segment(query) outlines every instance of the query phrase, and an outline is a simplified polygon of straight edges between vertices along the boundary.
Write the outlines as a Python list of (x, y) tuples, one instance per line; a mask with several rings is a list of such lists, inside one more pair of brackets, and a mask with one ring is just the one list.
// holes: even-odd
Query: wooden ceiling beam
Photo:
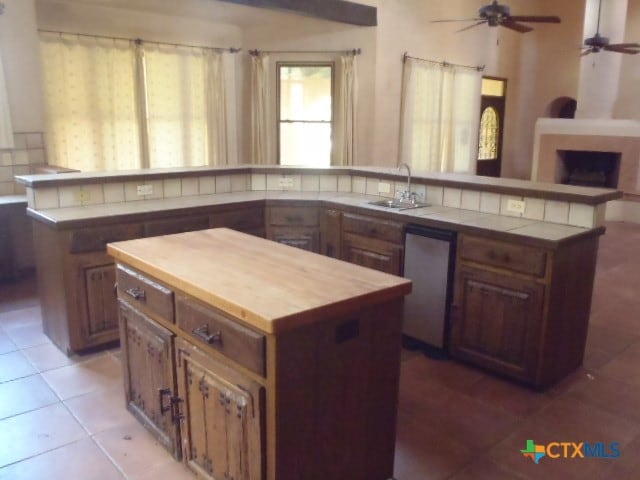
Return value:
[(344, 0), (220, 0), (230, 3), (255, 7), (282, 10), (321, 19), (361, 26), (377, 26), (377, 8), (375, 7)]

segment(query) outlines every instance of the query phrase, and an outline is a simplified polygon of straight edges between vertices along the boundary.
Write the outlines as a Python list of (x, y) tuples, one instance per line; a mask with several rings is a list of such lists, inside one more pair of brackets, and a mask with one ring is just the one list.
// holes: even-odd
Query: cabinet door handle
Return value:
[(222, 345), (222, 332), (218, 330), (210, 334), (207, 323), (206, 324), (191, 330), (194, 335), (208, 344), (212, 344), (216, 343)]
[(170, 400), (171, 398), (172, 393), (171, 389), (167, 388), (160, 388), (158, 391), (159, 401), (160, 413), (163, 414), (172, 410), (172, 406), (171, 402), (168, 406), (165, 406), (164, 399), (165, 396), (169, 396)]
[(145, 300), (146, 298), (146, 294), (144, 290), (138, 287), (131, 287), (133, 288), (126, 289), (125, 292), (136, 300)]

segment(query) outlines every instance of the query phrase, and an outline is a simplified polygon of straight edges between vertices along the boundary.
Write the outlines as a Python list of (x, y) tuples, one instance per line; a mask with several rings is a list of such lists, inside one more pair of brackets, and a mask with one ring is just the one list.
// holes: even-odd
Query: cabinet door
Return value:
[(8, 220), (0, 218), (0, 281), (9, 280), (13, 278), (13, 268), (14, 256), (12, 250), (12, 246), (9, 225)]
[(178, 426), (175, 413), (173, 346), (173, 334), (124, 302), (119, 300), (122, 358), (127, 407), (156, 438), (166, 448), (177, 458), (180, 458)]
[(269, 239), (274, 241), (305, 250), (314, 252), (318, 252), (318, 243), (319, 231), (317, 227), (270, 227), (270, 235)]
[(341, 228), (342, 212), (331, 209), (321, 210), (320, 221), (320, 253), (326, 256), (337, 258), (341, 258)]
[(87, 334), (90, 340), (98, 336), (107, 333), (117, 333), (118, 327), (118, 320), (117, 305), (115, 291), (115, 266), (112, 264), (99, 266), (89, 267), (84, 270), (85, 283), (86, 287), (87, 307), (88, 314), (86, 322)]
[(458, 269), (457, 276), (455, 308), (453, 310), (452, 340), (451, 345), (453, 355), (510, 376), (523, 380), (534, 380), (539, 356), (540, 332), (544, 285), (503, 274), (463, 266)]
[(177, 375), (179, 396), (184, 402), (184, 411), (189, 413), (183, 422), (183, 451), (185, 464), (200, 476), (211, 479), (262, 480), (264, 469), (263, 423), (264, 387), (242, 376), (203, 352), (189, 342), (178, 337), (176, 344)]
[(401, 275), (402, 269), (402, 254), (403, 248), (395, 244), (379, 240), (346, 233), (344, 237), (342, 248), (342, 259), (352, 263), (395, 275)]

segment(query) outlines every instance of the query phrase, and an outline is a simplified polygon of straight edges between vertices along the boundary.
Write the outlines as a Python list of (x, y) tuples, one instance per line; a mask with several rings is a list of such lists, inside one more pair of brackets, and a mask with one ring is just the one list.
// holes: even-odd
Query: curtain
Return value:
[(208, 128), (209, 156), (209, 165), (224, 165), (228, 163), (227, 127), (227, 116), (224, 59), (222, 53), (211, 51), (206, 55), (207, 79), (206, 77)]
[(144, 56), (149, 154), (149, 166), (153, 168), (206, 165), (208, 161), (207, 110), (207, 99), (205, 83), (207, 76), (205, 55), (203, 49), (159, 45), (155, 46), (143, 45)]
[(474, 69), (450, 66), (407, 57), (404, 63), (401, 114), (401, 140), (400, 161), (410, 163), (416, 170), (475, 173), (477, 154), (478, 121), (481, 95), (481, 72)]
[(14, 148), (13, 135), (13, 130), (7, 92), (2, 58), (0, 56), (0, 149), (9, 149)]
[(271, 149), (271, 139), (274, 135), (274, 131), (271, 127), (270, 104), (271, 100), (271, 91), (269, 87), (269, 63), (267, 55), (260, 53), (251, 57), (252, 64), (251, 73), (251, 120), (252, 142), (252, 163), (261, 164), (266, 164), (275, 163), (272, 158)]
[(83, 171), (100, 170), (129, 169), (140, 167), (140, 150), (135, 89), (135, 52), (131, 42), (126, 41), (59, 34), (42, 34), (41, 44), (44, 78), (45, 106), (47, 114), (48, 156), (51, 164), (79, 169)]
[(357, 71), (356, 56), (352, 54), (341, 55), (341, 76), (339, 84), (339, 88), (337, 116), (335, 124), (336, 131), (334, 137), (336, 144), (335, 152), (332, 158), (332, 164), (335, 165), (345, 166), (354, 164), (356, 143), (356, 116), (357, 94)]

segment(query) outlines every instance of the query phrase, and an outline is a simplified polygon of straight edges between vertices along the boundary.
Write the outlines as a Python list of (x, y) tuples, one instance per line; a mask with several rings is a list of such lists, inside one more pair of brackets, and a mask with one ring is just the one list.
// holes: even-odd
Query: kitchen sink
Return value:
[(377, 206), (400, 210), (412, 209), (417, 208), (430, 206), (430, 204), (420, 202), (404, 201), (397, 199), (384, 199), (382, 200), (370, 201), (369, 204)]

